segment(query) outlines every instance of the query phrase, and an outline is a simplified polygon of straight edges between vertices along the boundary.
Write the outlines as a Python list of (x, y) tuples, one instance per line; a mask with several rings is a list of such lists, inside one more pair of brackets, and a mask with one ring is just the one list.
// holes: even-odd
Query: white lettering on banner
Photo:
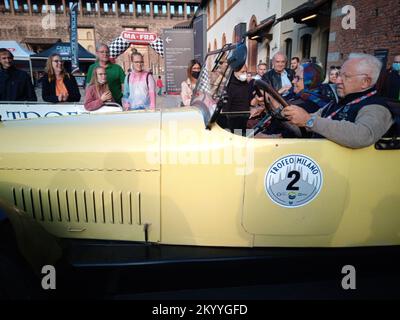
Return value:
[(143, 32), (135, 31), (125, 31), (121, 33), (121, 37), (127, 41), (129, 42), (136, 43), (148, 44), (156, 40), (157, 36), (156, 34), (152, 33)]
[(111, 112), (122, 111), (122, 108), (117, 107), (105, 106), (95, 111), (90, 112), (85, 109), (83, 104), (37, 104), (24, 103), (20, 104), (12, 104), (0, 103), (0, 115), (2, 121), (11, 120), (15, 120), (37, 118), (43, 117), (64, 116), (76, 115), (81, 114), (98, 113)]

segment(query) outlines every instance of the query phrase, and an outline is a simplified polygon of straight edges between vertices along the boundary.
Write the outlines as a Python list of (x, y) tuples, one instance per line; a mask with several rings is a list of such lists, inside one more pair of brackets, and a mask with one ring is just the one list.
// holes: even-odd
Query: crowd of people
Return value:
[[(240, 70), (234, 70), (227, 89), (228, 95), (228, 101), (223, 110), (225, 114), (218, 122), (221, 126), (232, 131), (240, 130), (244, 134), (245, 130), (254, 128), (268, 111), (273, 119), (263, 124), (262, 132), (257, 137), (267, 138), (272, 137), (300, 137), (319, 138), (324, 137), (341, 145), (352, 148), (361, 148), (374, 144), (387, 132), (394, 122), (394, 114), (389, 106), (389, 102), (396, 102), (400, 108), (400, 56), (396, 56), (390, 69), (382, 72), (382, 63), (376, 57), (366, 54), (351, 54), (342, 66), (331, 66), (324, 80), (322, 67), (315, 62), (305, 61), (301, 65), (298, 57), (291, 58), (290, 68), (286, 67), (288, 63), (286, 56), (279, 51), (272, 59), (272, 67), (268, 72), (266, 63), (260, 63), (257, 68), (257, 74), (250, 77), (245, 64)], [(255, 79), (260, 79), (272, 86), (275, 90), (286, 102), (286, 108), (271, 95), (255, 86)]]
[[(273, 57), (271, 70), (266, 63), (259, 63), (255, 77), (248, 72), (246, 64), (233, 72), (227, 90), (227, 102), (222, 110), (225, 115), (224, 127), (232, 131), (251, 129), (262, 115), (271, 111), (275, 116), (272, 121), (268, 122), (260, 135), (262, 137), (291, 137), (295, 136), (324, 137), (348, 147), (358, 148), (373, 144), (388, 131), (393, 122), (393, 116), (387, 102), (400, 102), (400, 55), (395, 56), (392, 66), (389, 70), (384, 70), (381, 63), (376, 57), (366, 54), (351, 54), (342, 66), (331, 66), (324, 80), (322, 67), (315, 62), (307, 61), (300, 62), (299, 57), (292, 57), (289, 69), (286, 55), (278, 51)], [(144, 62), (143, 55), (137, 52), (132, 54), (132, 68), (127, 75), (119, 65), (111, 62), (109, 46), (102, 44), (96, 48), (97, 61), (90, 66), (86, 78), (86, 88), (84, 100), (84, 107), (90, 111), (96, 110), (110, 102), (116, 102), (126, 110), (156, 109), (156, 94), (161, 95), (163, 84), (160, 76), (156, 82), (151, 73), (144, 70)], [(42, 97), (44, 101), (53, 103), (66, 102), (80, 102), (81, 96), (75, 77), (65, 70), (63, 61), (60, 55), (54, 54), (47, 59), (46, 72), (42, 79)], [(0, 48), (0, 101), (36, 101), (37, 97), (29, 75), (14, 66), (12, 53), (8, 49)], [(182, 106), (189, 106), (199, 77), (202, 65), (198, 60), (191, 60), (187, 69), (187, 79), (181, 83)], [(256, 86), (256, 79), (261, 79), (270, 84), (289, 106), (284, 108), (276, 99)]]
[[(132, 54), (132, 70), (127, 75), (121, 67), (110, 60), (110, 51), (108, 45), (102, 44), (96, 47), (97, 61), (89, 67), (86, 77), (86, 87), (84, 101), (85, 109), (91, 111), (96, 110), (110, 102), (115, 102), (123, 106), (123, 110), (155, 109), (156, 101), (156, 89), (161, 96), (163, 84), (160, 76), (156, 83), (151, 73), (143, 69), (144, 62), (142, 54), (137, 52)], [(47, 61), (44, 75), (41, 79), (42, 87), (42, 101), (53, 103), (66, 102), (79, 102), (81, 98), (80, 90), (74, 76), (65, 70), (64, 62), (59, 54), (52, 54)], [(37, 97), (29, 75), (24, 71), (17, 69), (13, 62), (14, 56), (8, 49), (0, 48), (0, 101), (37, 101)]]

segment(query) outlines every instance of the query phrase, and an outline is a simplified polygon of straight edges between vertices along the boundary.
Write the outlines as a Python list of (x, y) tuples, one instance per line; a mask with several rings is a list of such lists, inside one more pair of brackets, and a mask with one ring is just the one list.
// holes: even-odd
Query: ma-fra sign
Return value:
[(140, 31), (124, 31), (121, 33), (121, 37), (127, 41), (134, 44), (140, 44), (147, 45), (152, 42), (156, 40), (157, 36), (155, 33), (144, 32)]

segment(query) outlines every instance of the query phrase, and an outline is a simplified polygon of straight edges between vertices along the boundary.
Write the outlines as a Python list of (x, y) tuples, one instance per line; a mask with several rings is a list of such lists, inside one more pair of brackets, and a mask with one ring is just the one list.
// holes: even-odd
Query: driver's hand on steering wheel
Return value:
[(298, 106), (294, 105), (292, 105), (285, 107), (282, 111), (282, 115), (286, 117), (286, 118), (289, 122), (290, 123), (299, 127), (304, 127), (306, 126), (306, 122), (311, 118), (311, 115), (302, 108)]

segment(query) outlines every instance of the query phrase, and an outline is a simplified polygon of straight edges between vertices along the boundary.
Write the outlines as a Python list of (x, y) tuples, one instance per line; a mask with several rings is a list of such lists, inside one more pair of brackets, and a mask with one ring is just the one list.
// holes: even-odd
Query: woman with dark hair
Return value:
[(44, 101), (55, 103), (62, 102), (79, 102), (81, 97), (77, 83), (74, 77), (65, 71), (64, 67), (63, 62), (59, 54), (52, 54), (48, 59), (46, 65), (46, 70), (47, 74), (43, 76), (42, 85), (42, 97)]
[(312, 113), (332, 102), (336, 102), (336, 94), (333, 88), (321, 84), (323, 73), (322, 69), (319, 65), (312, 63), (307, 63), (302, 65), (303, 70), (301, 72), (297, 73), (292, 82), (293, 83), (295, 96), (287, 102), (298, 105), (304, 108), (307, 112)]
[(100, 108), (107, 102), (112, 102), (114, 101), (110, 90), (107, 83), (106, 72), (105, 68), (101, 67), (96, 67), (93, 72), (93, 76), (92, 77), (89, 85), (86, 90), (84, 106), (86, 110), (91, 111), (96, 110)]
[(196, 85), (198, 77), (199, 77), (201, 69), (201, 65), (198, 61), (194, 59), (195, 60), (191, 60), (188, 66), (187, 71), (187, 79), (181, 83), (181, 91), (182, 105), (185, 106), (189, 106), (191, 101), (193, 91)]
[[(328, 85), (323, 85), (321, 82), (323, 78), (323, 72), (321, 67), (314, 63), (307, 63), (302, 65), (302, 71), (297, 72), (292, 82), (293, 84), (294, 97), (286, 101), (292, 105), (296, 105), (304, 109), (309, 113), (313, 113), (326, 106), (329, 104), (333, 105), (337, 103), (337, 93)], [(285, 122), (274, 120), (264, 131), (263, 133), (269, 135), (274, 135), (278, 134), (288, 138), (297, 136), (286, 126)], [(269, 101), (269, 105), (277, 111), (282, 109), (279, 103), (267, 94)], [(308, 136), (307, 135), (304, 131), (304, 136)]]

